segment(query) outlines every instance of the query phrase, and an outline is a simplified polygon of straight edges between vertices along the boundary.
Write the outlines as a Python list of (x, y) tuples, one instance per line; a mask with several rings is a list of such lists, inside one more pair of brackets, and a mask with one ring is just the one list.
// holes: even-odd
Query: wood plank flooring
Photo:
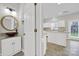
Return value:
[(47, 44), (46, 56), (79, 56), (79, 41), (68, 40), (67, 42), (67, 46), (65, 47), (61, 46), (56, 44), (50, 43)]

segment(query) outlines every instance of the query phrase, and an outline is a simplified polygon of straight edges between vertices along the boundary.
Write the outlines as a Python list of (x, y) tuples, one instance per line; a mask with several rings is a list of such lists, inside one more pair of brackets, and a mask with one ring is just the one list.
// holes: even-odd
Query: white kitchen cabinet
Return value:
[(1, 43), (1, 55), (4, 56), (11, 56), (21, 51), (21, 37), (12, 37), (10, 38), (3, 39), (0, 41)]

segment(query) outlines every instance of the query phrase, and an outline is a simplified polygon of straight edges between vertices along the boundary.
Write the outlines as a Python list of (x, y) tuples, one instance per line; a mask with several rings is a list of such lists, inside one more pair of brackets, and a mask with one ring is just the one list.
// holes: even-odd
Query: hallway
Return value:
[(47, 47), (46, 56), (79, 56), (79, 41), (69, 40), (67, 40), (67, 46), (66, 47), (58, 45), (52, 43), (48, 43)]

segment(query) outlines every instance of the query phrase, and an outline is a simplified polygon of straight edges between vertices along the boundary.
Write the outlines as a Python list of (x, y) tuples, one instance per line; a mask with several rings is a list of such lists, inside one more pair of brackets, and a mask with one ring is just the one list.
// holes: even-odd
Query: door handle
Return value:
[(12, 45), (16, 44), (14, 43), (16, 42), (12, 42)]
[(24, 33), (23, 35), (25, 36), (27, 34)]

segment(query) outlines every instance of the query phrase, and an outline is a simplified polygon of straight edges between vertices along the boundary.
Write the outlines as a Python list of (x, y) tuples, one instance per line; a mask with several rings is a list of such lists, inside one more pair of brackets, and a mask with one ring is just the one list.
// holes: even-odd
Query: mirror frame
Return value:
[[(8, 31), (12, 31), (17, 29), (19, 25), (18, 22), (18, 21), (14, 16), (10, 15), (5, 15), (7, 16), (3, 16), (1, 19), (1, 24), (4, 29)], [(3, 21), (5, 18), (6, 17), (10, 17), (14, 18), (14, 19), (17, 23), (15, 28), (13, 29), (9, 29), (4, 26)]]

